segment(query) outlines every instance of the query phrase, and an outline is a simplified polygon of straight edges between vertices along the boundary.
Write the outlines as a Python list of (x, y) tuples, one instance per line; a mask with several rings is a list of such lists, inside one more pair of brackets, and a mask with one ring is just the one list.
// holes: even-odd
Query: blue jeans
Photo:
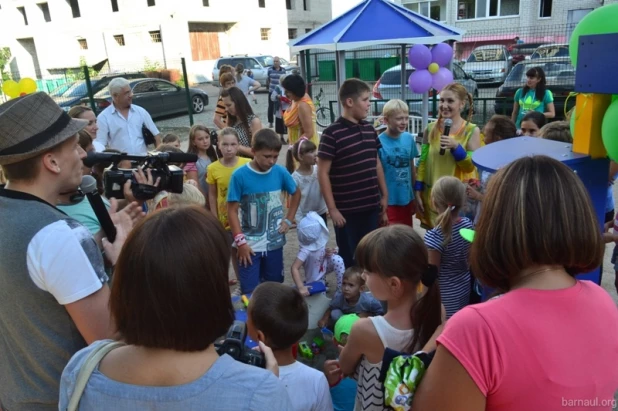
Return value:
[(275, 250), (264, 252), (256, 252), (254, 256), (251, 256), (252, 264), (245, 267), (239, 264), (239, 276), (241, 292), (245, 294), (251, 293), (261, 282), (270, 281), (282, 283), (284, 279), (283, 272), (283, 247)]
[(378, 228), (380, 213), (380, 208), (372, 210), (355, 213), (342, 213), (347, 223), (342, 227), (335, 227), (336, 241), (339, 249), (338, 253), (343, 259), (346, 268), (352, 267), (355, 263), (354, 258), (355, 251), (358, 244), (363, 237), (370, 232)]

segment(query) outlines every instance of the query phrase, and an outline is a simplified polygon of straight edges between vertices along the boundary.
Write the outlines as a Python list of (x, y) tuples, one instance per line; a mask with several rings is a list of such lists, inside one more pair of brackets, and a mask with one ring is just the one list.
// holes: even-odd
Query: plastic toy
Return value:
[(310, 347), (311, 351), (312, 351), (313, 355), (318, 355), (320, 352), (321, 351), (319, 346), (315, 343), (312, 343)]
[(313, 343), (317, 345), (320, 350), (324, 348), (325, 342), (323, 338), (319, 336), (317, 336), (313, 338)]
[(313, 359), (314, 354), (313, 353), (311, 349), (305, 341), (301, 341), (298, 346), (301, 357), (309, 359)]
[(249, 301), (247, 297), (245, 296), (247, 295), (242, 295), (241, 298), (242, 301), (246, 308), (247, 306), (248, 308), (249, 302)]

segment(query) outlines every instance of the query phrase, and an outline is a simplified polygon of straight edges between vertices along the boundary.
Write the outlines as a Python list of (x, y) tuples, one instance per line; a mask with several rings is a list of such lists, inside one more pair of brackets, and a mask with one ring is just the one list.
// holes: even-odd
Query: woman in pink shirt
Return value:
[(482, 283), (497, 290), (501, 295), (484, 303), (466, 307), (452, 317), (439, 337), (437, 352), (414, 398), (413, 410), (494, 411), (611, 410), (618, 387), (618, 308), (606, 291), (592, 282), (576, 280), (572, 275), (593, 270), (602, 263), (604, 248), (598, 222), (586, 190), (577, 175), (562, 163), (544, 156), (521, 158), (500, 170), (490, 181), (471, 251), (472, 270)]

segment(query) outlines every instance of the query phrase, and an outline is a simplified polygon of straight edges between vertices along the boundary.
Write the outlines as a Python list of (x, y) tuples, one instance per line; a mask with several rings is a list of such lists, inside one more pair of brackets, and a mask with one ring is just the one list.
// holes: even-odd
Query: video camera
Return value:
[[(164, 190), (175, 193), (183, 193), (184, 174), (183, 170), (176, 166), (167, 163), (179, 163), (196, 162), (198, 159), (196, 154), (163, 152), (144, 156), (130, 155), (123, 153), (107, 153), (89, 152), (83, 163), (87, 167), (91, 167), (98, 163), (107, 162), (113, 163), (104, 172), (103, 181), (106, 198), (124, 199), (123, 187), (127, 180), (131, 180), (133, 194), (136, 199), (145, 200), (154, 198), (157, 193)], [(133, 174), (139, 167), (145, 172), (150, 169), (154, 181), (160, 178), (159, 186), (155, 186), (143, 184), (138, 184)], [(137, 168), (132, 169), (118, 168), (118, 162), (129, 159)]]
[(265, 369), (266, 363), (264, 356), (261, 352), (248, 348), (245, 344), (246, 336), (247, 332), (245, 323), (241, 321), (235, 321), (229, 329), (224, 339), (221, 343), (215, 343), (215, 347), (219, 355), (227, 354), (236, 360), (246, 364), (253, 365)]

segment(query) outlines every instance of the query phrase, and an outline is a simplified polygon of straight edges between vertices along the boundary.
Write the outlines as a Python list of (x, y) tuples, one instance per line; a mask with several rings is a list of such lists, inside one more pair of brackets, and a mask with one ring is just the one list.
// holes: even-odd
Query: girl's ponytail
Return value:
[(421, 277), (421, 283), (426, 287), (426, 291), (416, 302), (412, 307), (410, 312), (414, 334), (412, 342), (406, 351), (412, 353), (423, 348), (430, 339), (438, 326), (442, 323), (442, 317), (441, 300), (439, 286), (437, 281), (438, 273), (438, 268), (433, 265), (428, 265), (426, 270)]
[(474, 112), (474, 103), (472, 95), (469, 93), (467, 93), (467, 97), (469, 106), (468, 113), (467, 121), (468, 123), (471, 122)]
[(440, 227), (442, 231), (443, 239), (443, 245), (445, 246), (451, 241), (452, 237), (451, 233), (452, 229), (452, 216), (454, 212), (459, 208), (454, 205), (448, 204), (446, 208), (436, 219), (436, 226)]
[(437, 180), (432, 189), (431, 194), (433, 203), (438, 210), (443, 210), (436, 220), (436, 226), (441, 228), (443, 239), (443, 246), (446, 246), (451, 241), (452, 237), (453, 215), (457, 215), (466, 203), (466, 186), (458, 178), (450, 176), (445, 176)]

